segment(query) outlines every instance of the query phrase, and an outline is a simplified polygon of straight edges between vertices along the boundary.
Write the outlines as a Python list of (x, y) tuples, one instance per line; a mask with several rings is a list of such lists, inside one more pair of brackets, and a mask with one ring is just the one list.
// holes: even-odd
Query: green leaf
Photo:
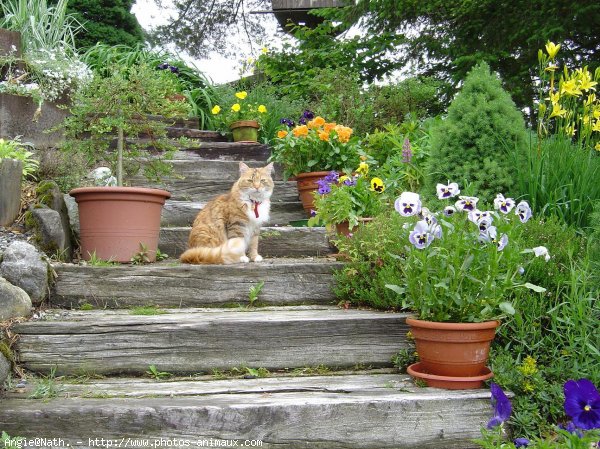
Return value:
[(529, 283), (524, 283), (523, 286), (538, 293), (542, 293), (546, 292), (546, 288)]
[(510, 302), (503, 302), (499, 304), (499, 306), (500, 310), (509, 315), (514, 315), (516, 311), (515, 310), (513, 306)]
[(398, 294), (402, 295), (403, 294), (406, 292), (406, 289), (397, 285), (391, 284), (385, 284), (385, 287), (391, 290), (392, 290)]

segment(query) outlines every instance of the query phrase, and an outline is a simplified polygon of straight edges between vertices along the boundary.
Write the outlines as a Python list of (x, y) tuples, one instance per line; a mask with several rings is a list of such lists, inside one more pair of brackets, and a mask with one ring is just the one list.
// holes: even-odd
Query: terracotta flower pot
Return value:
[(407, 323), (415, 340), (416, 348), (420, 359), (419, 372), (439, 376), (462, 377), (477, 377), (485, 374), (490, 345), (495, 336), (496, 329), (499, 324), (498, 320), (479, 323), (443, 323), (407, 318)]
[(77, 201), (79, 208), (81, 251), (82, 257), (88, 261), (93, 253), (99, 259), (120, 262), (130, 262), (132, 257), (141, 250), (141, 244), (147, 249), (147, 255), (151, 262), (155, 260), (160, 228), (161, 211), (166, 199), (171, 196), (169, 192), (158, 189), (123, 187), (89, 187), (75, 189), (68, 193)]
[(299, 173), (295, 178), (297, 185), (300, 200), (305, 211), (310, 218), (311, 214), (311, 210), (314, 210), (314, 201), (313, 192), (318, 189), (317, 181), (327, 176), (331, 172), (327, 171), (319, 171), (317, 172)]
[(243, 120), (241, 121), (237, 121), (230, 124), (230, 128), (232, 132), (234, 142), (258, 142), (258, 131), (260, 127), (259, 123), (254, 120)]
[(348, 220), (335, 225), (337, 234), (342, 234), (348, 237), (361, 225), (372, 221), (373, 218), (368, 217), (366, 218), (359, 218), (359, 225), (355, 226), (350, 229)]

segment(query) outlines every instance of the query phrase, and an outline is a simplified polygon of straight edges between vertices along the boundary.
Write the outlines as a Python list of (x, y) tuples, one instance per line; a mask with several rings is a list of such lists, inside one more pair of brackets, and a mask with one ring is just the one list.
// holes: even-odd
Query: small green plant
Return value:
[(414, 349), (403, 349), (393, 356), (391, 360), (394, 366), (400, 370), (400, 372), (405, 373), (408, 366), (414, 363), (418, 360), (418, 356)]
[(95, 251), (91, 252), (93, 253), (89, 253), (89, 259), (87, 262), (88, 265), (100, 267), (116, 266), (118, 263), (111, 260), (105, 260), (98, 258)]
[(50, 372), (47, 376), (43, 376), (35, 380), (35, 386), (34, 390), (28, 397), (31, 399), (49, 399), (56, 398), (62, 392), (63, 388), (56, 383), (57, 379), (55, 376), (56, 369), (57, 368), (53, 367)]
[(22, 441), (26, 438), (15, 436), (17, 437), (12, 437), (3, 430), (0, 437), (0, 443), (2, 444), (2, 448), (7, 449), (20, 449), (24, 446)]
[(149, 365), (148, 369), (149, 370), (145, 373), (156, 380), (162, 380), (166, 378), (170, 377), (174, 374), (167, 372), (163, 372), (158, 370), (155, 365)]
[(155, 306), (137, 306), (139, 307), (134, 307), (128, 312), (132, 315), (149, 316), (165, 314), (167, 313), (166, 311), (159, 308)]
[(223, 379), (234, 378), (242, 376), (244, 377), (261, 378), (269, 377), (272, 375), (268, 369), (262, 367), (258, 368), (251, 368), (242, 364), (241, 366), (232, 368), (228, 370), (213, 369), (212, 374), (213, 378), (219, 380)]
[(322, 364), (317, 366), (311, 367), (303, 367), (295, 368), (290, 375), (295, 376), (321, 376), (332, 375), (331, 368)]
[(135, 265), (140, 265), (150, 263), (150, 257), (148, 251), (147, 245), (144, 245), (146, 244), (140, 242), (140, 251), (139, 251), (133, 255), (131, 259), (131, 263)]
[(35, 178), (35, 174), (39, 166), (39, 161), (33, 158), (33, 153), (27, 150), (27, 146), (30, 146), (31, 144), (21, 142), (19, 136), (11, 140), (0, 139), (0, 160), (5, 159), (13, 159), (21, 161), (23, 165), (22, 173), (24, 178)]
[(84, 303), (80, 305), (79, 309), (83, 311), (89, 311), (94, 309), (94, 307), (92, 304), (88, 303)]
[(165, 260), (169, 258), (169, 255), (165, 253), (161, 252), (162, 251), (158, 248), (157, 247), (156, 254), (156, 261), (161, 261)]
[(249, 306), (251, 307), (255, 306), (255, 305), (262, 290), (264, 286), (264, 281), (260, 281), (259, 283), (250, 287), (248, 295), (249, 301)]

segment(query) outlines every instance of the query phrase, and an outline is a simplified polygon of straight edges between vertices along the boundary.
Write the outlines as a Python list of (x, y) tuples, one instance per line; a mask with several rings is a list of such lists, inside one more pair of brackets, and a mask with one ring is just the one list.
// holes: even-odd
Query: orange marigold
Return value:
[(281, 139), (285, 138), (288, 134), (288, 131), (284, 130), (279, 130), (277, 134), (277, 137)]
[(335, 129), (338, 136), (339, 141), (342, 143), (346, 143), (348, 142), (353, 131), (351, 128), (340, 125), (337, 125)]
[(293, 133), (294, 136), (297, 137), (306, 137), (308, 134), (308, 128), (306, 125), (302, 125), (294, 128)]
[(323, 131), (325, 130), (322, 130), (318, 131), (318, 136), (321, 141), (329, 141), (329, 132)]
[(324, 125), (325, 124), (325, 120), (320, 116), (318, 116), (314, 118), (313, 122), (314, 122), (316, 126), (320, 127)]
[(334, 122), (328, 122), (330, 123), (325, 123), (323, 126), (324, 131), (328, 133), (336, 127), (338, 125)]

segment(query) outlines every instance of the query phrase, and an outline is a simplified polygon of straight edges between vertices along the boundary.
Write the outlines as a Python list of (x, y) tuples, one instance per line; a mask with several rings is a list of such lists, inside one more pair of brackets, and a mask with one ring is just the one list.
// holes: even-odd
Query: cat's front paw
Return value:
[(261, 255), (257, 255), (252, 258), (253, 263), (254, 262), (261, 262), (263, 261), (263, 257)]
[(247, 263), (251, 260), (245, 255), (240, 257), (240, 262), (243, 263)]

